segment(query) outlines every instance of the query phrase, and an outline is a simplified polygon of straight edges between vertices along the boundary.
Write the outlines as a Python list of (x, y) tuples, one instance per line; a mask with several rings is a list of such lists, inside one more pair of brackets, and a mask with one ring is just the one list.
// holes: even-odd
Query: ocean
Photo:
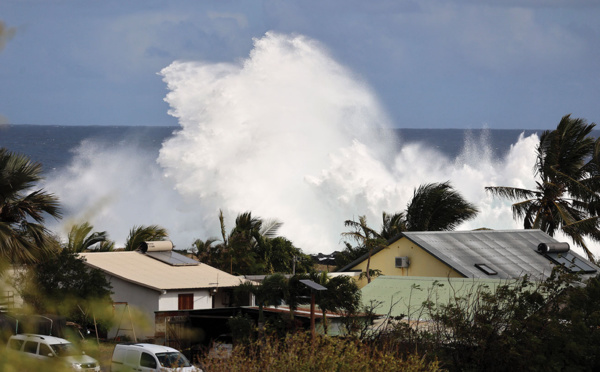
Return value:
[(11, 125), (0, 127), (0, 147), (23, 154), (42, 164), (45, 179), (41, 186), (59, 197), (64, 213), (62, 221), (48, 221), (49, 228), (64, 238), (73, 223), (90, 222), (97, 231), (107, 231), (118, 246), (124, 244), (130, 229), (135, 226), (157, 224), (166, 228), (172, 241), (180, 249), (189, 248), (195, 239), (220, 238), (218, 215), (223, 210), (227, 230), (233, 227), (236, 215), (250, 210), (253, 216), (284, 222), (280, 234), (308, 253), (329, 253), (343, 248), (341, 234), (345, 230), (344, 221), (365, 215), (372, 228), (380, 227), (382, 212), (395, 213), (404, 209), (416, 187), (424, 183), (450, 181), (456, 190), (480, 209), (478, 217), (461, 225), (459, 229), (489, 228), (498, 229), (522, 228), (521, 222), (513, 220), (509, 202), (492, 197), (484, 192), (484, 186), (498, 185), (535, 188), (533, 169), (539, 132), (531, 130), (455, 129), (405, 129), (363, 131), (358, 135), (340, 130), (331, 133), (315, 131), (289, 133), (270, 127), (274, 132), (239, 132), (227, 133), (216, 128), (209, 130), (197, 126), (169, 127), (147, 127)]
[[(93, 141), (112, 144), (119, 146), (126, 146), (132, 142), (143, 149), (152, 152), (157, 156), (162, 143), (176, 131), (179, 127), (163, 126), (70, 126), (48, 125), (6, 125), (0, 127), (0, 146), (28, 156), (33, 160), (42, 164), (45, 173), (64, 168), (74, 157), (74, 150), (81, 144), (87, 141)], [(421, 143), (440, 152), (450, 158), (456, 158), (464, 148), (466, 141), (477, 139), (486, 138), (494, 157), (501, 158), (507, 153), (511, 145), (515, 144), (521, 134), (527, 136), (542, 132), (533, 130), (462, 129), (393, 129), (398, 145), (409, 143)]]

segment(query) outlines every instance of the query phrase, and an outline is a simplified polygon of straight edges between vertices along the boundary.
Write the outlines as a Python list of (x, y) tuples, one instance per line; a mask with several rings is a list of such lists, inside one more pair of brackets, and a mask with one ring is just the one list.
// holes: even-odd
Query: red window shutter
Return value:
[(179, 294), (178, 297), (178, 309), (181, 310), (189, 310), (193, 309), (193, 294)]

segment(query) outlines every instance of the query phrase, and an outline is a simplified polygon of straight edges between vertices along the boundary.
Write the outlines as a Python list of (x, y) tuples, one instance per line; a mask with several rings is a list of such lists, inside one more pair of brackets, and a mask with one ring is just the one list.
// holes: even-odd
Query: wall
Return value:
[(199, 290), (169, 290), (166, 294), (162, 294), (159, 299), (159, 304), (158, 311), (165, 311), (178, 310), (178, 294), (187, 294), (192, 293), (194, 294), (193, 309), (201, 309), (212, 308), (212, 295), (211, 297), (208, 289), (203, 289)]
[(133, 327), (138, 341), (146, 338), (150, 338), (154, 336), (154, 313), (158, 308), (160, 292), (108, 275), (107, 278), (112, 286), (113, 293), (111, 296), (113, 302), (126, 302), (128, 306), (128, 310), (124, 305), (119, 305), (115, 306), (115, 326), (108, 333), (108, 338), (114, 338), (119, 327), (119, 336), (127, 335), (131, 337), (134, 332), (122, 329), (131, 329), (130, 314), (133, 321)]
[[(460, 278), (465, 277), (406, 238), (403, 237), (377, 253), (371, 257), (370, 270), (379, 269), (382, 275), (395, 276), (408, 276), (445, 277), (456, 277)], [(410, 263), (409, 268), (395, 268), (395, 257), (401, 257), (403, 256), (409, 257)], [(352, 268), (354, 270), (366, 271), (367, 259)], [(366, 278), (357, 281), (360, 288), (367, 284)]]

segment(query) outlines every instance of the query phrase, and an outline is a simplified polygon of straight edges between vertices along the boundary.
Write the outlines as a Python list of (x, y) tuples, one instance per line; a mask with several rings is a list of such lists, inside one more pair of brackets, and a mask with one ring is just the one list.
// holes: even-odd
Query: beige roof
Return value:
[(86, 260), (88, 265), (101, 270), (108, 274), (139, 285), (158, 290), (227, 287), (237, 286), (245, 279), (232, 275), (203, 263), (193, 266), (172, 266), (133, 250), (124, 252), (106, 252), (80, 253)]

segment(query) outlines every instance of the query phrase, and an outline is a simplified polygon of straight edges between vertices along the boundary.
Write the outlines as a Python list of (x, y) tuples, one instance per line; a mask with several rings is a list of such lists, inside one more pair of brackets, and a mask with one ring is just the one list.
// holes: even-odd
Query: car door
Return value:
[(40, 359), (51, 357), (55, 356), (54, 355), (54, 354), (49, 346), (43, 343), (40, 343), (38, 351), (38, 355), (40, 356)]
[(155, 357), (155, 356), (149, 353), (143, 352), (142, 351), (140, 359), (140, 363), (141, 371), (145, 372), (158, 371), (158, 361)]
[(26, 356), (37, 359), (41, 359), (43, 358), (39, 355), (38, 354), (38, 349), (39, 343), (36, 341), (30, 340), (26, 340), (23, 346), (23, 352), (24, 352)]
[(126, 356), (123, 370), (126, 371), (141, 371), (140, 362), (140, 351), (138, 350), (126, 350)]

